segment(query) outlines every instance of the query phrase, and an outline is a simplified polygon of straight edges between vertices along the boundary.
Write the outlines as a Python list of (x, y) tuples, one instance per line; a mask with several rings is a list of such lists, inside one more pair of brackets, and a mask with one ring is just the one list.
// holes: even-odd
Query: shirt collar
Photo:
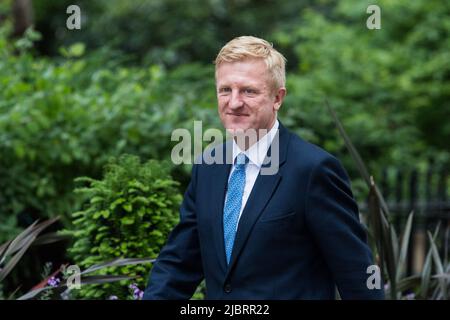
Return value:
[(261, 167), (267, 154), (267, 152), (279, 127), (279, 123), (277, 119), (274, 124), (270, 131), (254, 144), (246, 151), (242, 151), (233, 138), (233, 164), (236, 158), (239, 153), (244, 153), (248, 158), (250, 162), (255, 165), (259, 168)]

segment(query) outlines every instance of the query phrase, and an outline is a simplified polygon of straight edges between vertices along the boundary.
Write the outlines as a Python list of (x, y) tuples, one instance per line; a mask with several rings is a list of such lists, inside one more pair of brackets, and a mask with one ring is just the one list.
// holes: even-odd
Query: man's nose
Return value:
[(231, 95), (230, 102), (229, 100), (229, 105), (231, 109), (236, 109), (242, 107), (244, 103), (243, 104), (243, 100), (242, 100), (239, 92), (237, 91), (233, 91)]

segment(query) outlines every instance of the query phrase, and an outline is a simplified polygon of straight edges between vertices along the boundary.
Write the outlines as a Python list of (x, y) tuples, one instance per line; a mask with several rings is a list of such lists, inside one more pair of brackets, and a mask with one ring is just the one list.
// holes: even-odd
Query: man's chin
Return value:
[(244, 134), (248, 128), (247, 126), (229, 126), (231, 127), (226, 127), (226, 129), (227, 133), (231, 135), (231, 136), (235, 136)]

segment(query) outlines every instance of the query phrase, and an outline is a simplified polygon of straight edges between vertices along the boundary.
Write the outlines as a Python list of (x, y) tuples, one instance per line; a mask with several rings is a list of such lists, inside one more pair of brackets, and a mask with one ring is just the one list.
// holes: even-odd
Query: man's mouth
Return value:
[(248, 114), (234, 113), (227, 113), (228, 115), (237, 116), (248, 116)]

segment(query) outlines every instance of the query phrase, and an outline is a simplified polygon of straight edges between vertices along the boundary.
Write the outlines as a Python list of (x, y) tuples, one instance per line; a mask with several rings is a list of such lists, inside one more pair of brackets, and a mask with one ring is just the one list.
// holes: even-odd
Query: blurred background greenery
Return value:
[[(398, 184), (409, 184), (407, 179), (399, 179), (395, 172), (419, 172), (416, 199), (426, 201), (436, 192), (448, 206), (448, 167), (450, 160), (450, 2), (438, 0), (393, 1), (271, 0), (95, 0), (2, 0), (0, 6), (0, 242), (4, 242), (37, 219), (62, 216), (55, 229), (74, 229), (72, 213), (80, 211), (87, 200), (75, 191), (75, 178), (83, 176), (99, 179), (110, 158), (132, 153), (144, 160), (168, 160), (173, 146), (170, 136), (173, 129), (182, 127), (193, 131), (193, 120), (202, 120), (205, 127), (221, 128), (216, 108), (213, 59), (222, 46), (235, 36), (252, 35), (267, 39), (287, 57), (287, 84), (288, 94), (279, 116), (282, 123), (305, 139), (317, 144), (341, 159), (352, 180), (353, 190), (363, 212), (367, 190), (323, 102), (328, 98), (376, 181), (381, 179), (394, 190), (408, 195)], [(9, 291), (22, 284), (24, 290), (39, 281), (41, 266), (49, 260), (56, 265), (76, 258), (66, 254), (66, 249), (74, 245), (69, 241), (31, 250), (4, 284)], [(381, 30), (366, 29), (367, 8), (370, 3), (381, 6)], [(189, 180), (189, 166), (171, 166), (170, 172), (182, 195)], [(81, 8), (81, 30), (68, 30), (66, 8), (74, 3)], [(437, 174), (433, 184), (425, 176), (431, 170)]]

